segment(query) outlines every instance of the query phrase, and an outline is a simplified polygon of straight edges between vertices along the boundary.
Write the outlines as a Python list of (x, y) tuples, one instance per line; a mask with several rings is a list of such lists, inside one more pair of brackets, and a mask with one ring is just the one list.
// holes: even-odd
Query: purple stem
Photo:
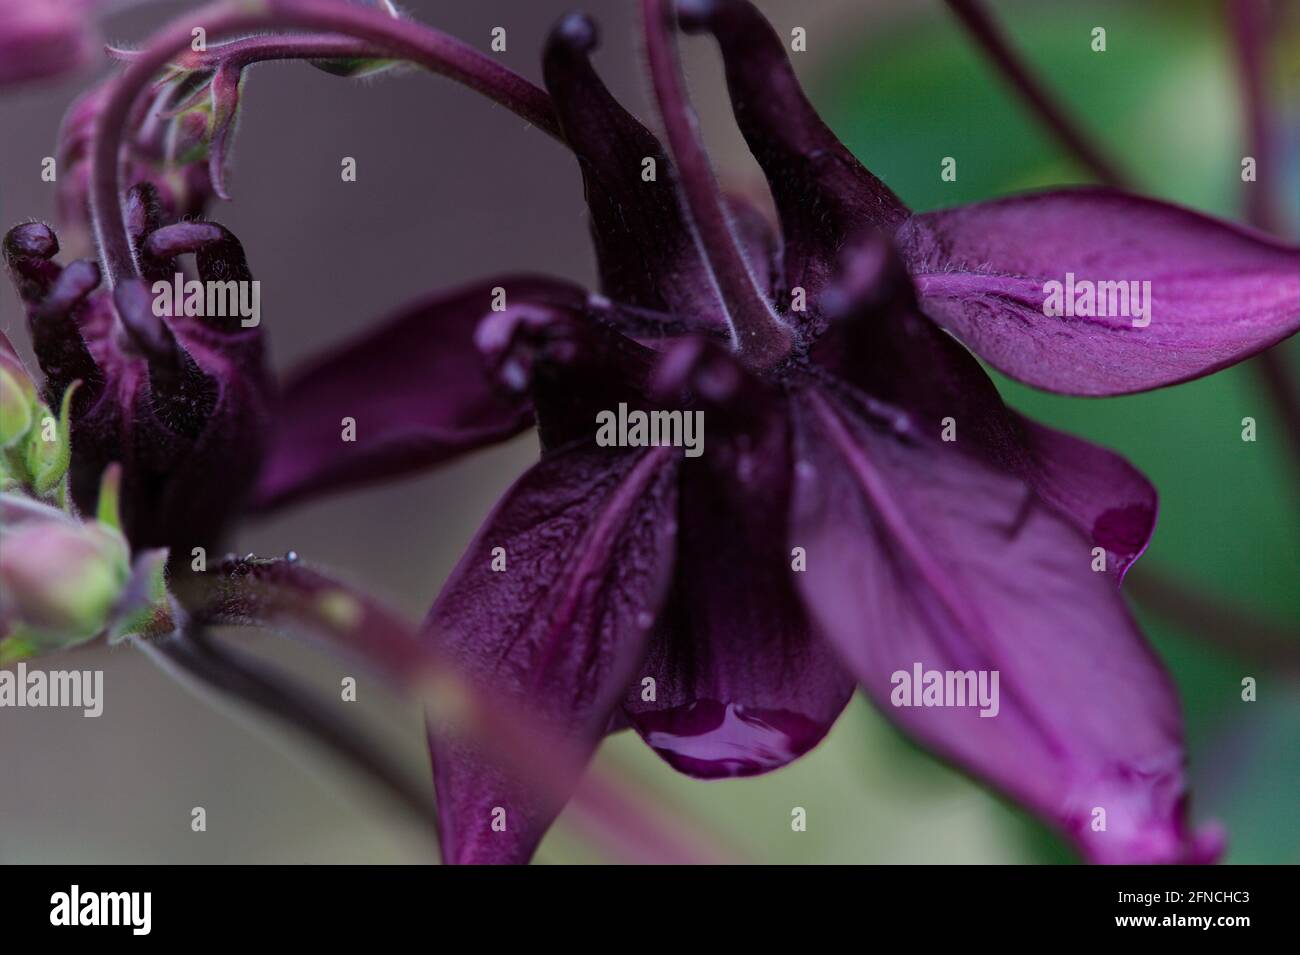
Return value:
[(1141, 605), (1158, 617), (1201, 638), (1218, 649), (1248, 662), (1260, 663), (1292, 676), (1300, 676), (1300, 631), (1279, 622), (1256, 616), (1241, 607), (1224, 604), (1204, 594), (1202, 590), (1190, 588), (1155, 568), (1140, 563), (1125, 577), (1125, 591)]
[(203, 26), (208, 40), (254, 30), (297, 29), (343, 34), (368, 43), (398, 59), (406, 60), (453, 79), (485, 95), (557, 138), (562, 138), (549, 95), (529, 81), (458, 40), (422, 24), (396, 19), (381, 11), (325, 0), (264, 0), (255, 8), (232, 1), (211, 4), (183, 14), (153, 36), (140, 56), (131, 62), (115, 83), (96, 124), (93, 146), (90, 205), (109, 287), (139, 273), (132, 246), (125, 228), (119, 183), (119, 160), (123, 131), (137, 97), (174, 56), (191, 48), (193, 28)]
[(729, 321), (740, 357), (753, 367), (762, 368), (777, 364), (791, 351), (792, 332), (778, 319), (756, 285), (738, 245), (706, 155), (696, 133), (696, 121), (686, 96), (674, 42), (675, 22), (669, 19), (675, 5), (661, 0), (642, 0), (645, 39), (652, 84), (687, 205), (688, 216), (695, 228), (698, 243), (709, 264), (729, 314)]
[[(1256, 162), (1256, 182), (1244, 184), (1244, 201), (1247, 218), (1256, 227), (1273, 234), (1285, 234), (1285, 218), (1278, 213), (1275, 170), (1276, 146), (1272, 107), (1266, 89), (1267, 39), (1270, 21), (1268, 5), (1258, 0), (1228, 0), (1228, 14), (1233, 36), (1245, 116), (1247, 149)], [(1285, 352), (1289, 344), (1285, 342), (1259, 354), (1251, 363), (1283, 422), (1283, 429), (1296, 463), (1300, 465), (1300, 396)]]
[[(534, 714), (468, 680), (436, 651), (434, 642), (377, 602), (306, 566), (277, 559), (251, 563), (238, 561), (208, 572), (188, 572), (184, 562), (174, 569), (168, 586), (183, 612), (179, 621), (166, 611), (158, 613), (141, 642), (177, 631), (178, 621), (191, 631), (208, 626), (260, 626), (311, 637), (331, 652), (365, 665), (395, 689), (410, 695), (540, 790), (554, 789), (552, 796), (561, 802), (569, 795), (564, 781), (585, 777), (570, 803), (571, 819), (617, 851), (636, 851), (641, 858), (680, 863), (723, 860), (728, 857), (700, 834), (685, 835), (680, 821), (656, 813), (645, 798), (584, 767), (584, 760), (564, 742), (538, 730)], [(293, 712), (276, 714), (309, 729), (300, 707)], [(258, 700), (249, 701), (274, 712), (274, 708)], [(246, 680), (230, 691), (249, 686)]]
[(1127, 188), (1128, 178), (1093, 145), (1015, 53), (1001, 30), (978, 0), (946, 0), (947, 4), (1015, 91), (1020, 95), (1065, 148), (1102, 183), (1121, 188)]
[(201, 684), (241, 700), (283, 721), (329, 749), (356, 767), (368, 778), (376, 781), (437, 836), (438, 817), (426, 785), (413, 779), (398, 765), (386, 757), (380, 746), (335, 716), (331, 709), (291, 680), (267, 667), (221, 647), (198, 628), (188, 633), (177, 632), (157, 643), (140, 641), (139, 645), (152, 655), (156, 654)]

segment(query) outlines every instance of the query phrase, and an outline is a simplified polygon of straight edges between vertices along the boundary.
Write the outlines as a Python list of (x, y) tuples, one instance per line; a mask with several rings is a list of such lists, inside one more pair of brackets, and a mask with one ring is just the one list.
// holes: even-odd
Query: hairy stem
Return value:
[(277, 30), (310, 30), (341, 34), (368, 43), (397, 59), (405, 60), (451, 78), (491, 98), (557, 138), (562, 138), (551, 100), (545, 91), (460, 41), (424, 25), (391, 17), (382, 11), (325, 0), (222, 0), (183, 14), (152, 37), (147, 46), (115, 82), (96, 124), (93, 146), (90, 200), (96, 235), (110, 287), (139, 273), (133, 247), (125, 227), (121, 200), (119, 159), (123, 132), (136, 99), (173, 57), (191, 48), (194, 28), (203, 27), (208, 41), (252, 31)]
[(698, 241), (724, 301), (738, 352), (751, 366), (761, 368), (776, 364), (789, 353), (792, 343), (791, 333), (779, 320), (756, 285), (738, 245), (709, 163), (696, 131), (696, 123), (686, 96), (673, 38), (676, 29), (675, 4), (661, 0), (642, 0), (645, 41), (652, 83), (689, 216), (695, 228)]
[[(1245, 212), (1249, 222), (1262, 230), (1275, 234), (1285, 234), (1286, 224), (1278, 205), (1275, 165), (1278, 157), (1274, 111), (1268, 95), (1265, 78), (1268, 55), (1269, 7), (1258, 0), (1228, 0), (1229, 21), (1233, 37), (1245, 117), (1245, 136), (1248, 153), (1256, 162), (1256, 181), (1243, 183)], [(1258, 355), (1250, 364), (1269, 398), (1282, 419), (1284, 432), (1295, 463), (1300, 466), (1300, 393), (1286, 355), (1289, 342), (1283, 342)]]
[(979, 0), (946, 0), (949, 7), (1007, 81), (1065, 148), (1103, 184), (1126, 188), (1128, 179), (1111, 160), (1107, 158), (1058, 103), (1014, 51), (1003, 33)]

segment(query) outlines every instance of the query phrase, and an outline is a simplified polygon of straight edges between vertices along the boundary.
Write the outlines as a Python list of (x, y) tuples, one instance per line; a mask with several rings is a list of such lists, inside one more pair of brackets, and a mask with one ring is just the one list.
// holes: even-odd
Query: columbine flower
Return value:
[[(1031, 808), (1096, 862), (1207, 861), (1219, 853), (1218, 835), (1188, 829), (1180, 712), (1171, 682), (1130, 618), (1117, 584), (1146, 546), (1157, 514), (1155, 489), (1119, 455), (1027, 420), (1006, 407), (969, 350), (1025, 382), (1069, 394), (1123, 394), (1210, 374), (1296, 331), (1300, 252), (1262, 235), (1166, 204), (1103, 189), (1067, 189), (916, 216), (836, 140), (802, 95), (777, 36), (750, 4), (733, 0), (679, 4), (683, 26), (718, 39), (738, 122), (769, 183), (781, 224), (779, 238), (753, 209), (720, 198), (693, 129), (660, 0), (644, 0), (651, 73), (671, 152), (611, 98), (587, 59), (597, 40), (592, 22), (575, 14), (556, 27), (545, 52), (545, 80), (584, 179), (601, 279), (599, 295), (541, 277), (500, 277), (438, 299), (302, 373), (288, 385), (284, 434), (259, 485), (263, 505), (420, 466), (515, 432), (529, 401), (544, 451), (492, 513), (427, 618), (430, 636), (485, 687), (529, 704), (550, 729), (592, 751), (605, 731), (628, 723), (677, 770), (705, 778), (769, 772), (816, 745), (859, 685), (889, 718), (937, 753)], [(435, 729), (432, 749), (447, 860), (525, 862), (559, 809), (467, 744), (445, 741)], [(668, 447), (609, 449), (594, 445), (596, 414), (626, 404), (632, 409), (705, 410), (706, 453), (693, 460)], [(902, 708), (891, 704), (892, 675), (920, 663), (926, 671), (999, 670), (1001, 709), (993, 719), (963, 708)], [(1048, 316), (1045, 285), (1072, 272), (1081, 281), (1151, 280), (1152, 321)], [(334, 430), (345, 407), (370, 412), (371, 434), (340, 454)], [(479, 354), (520, 399), (504, 402), (477, 365)], [(504, 290), (507, 308), (477, 324), (496, 290)], [(949, 417), (957, 440), (940, 440)]]
[(127, 213), (143, 275), (123, 282), (114, 290), (100, 289), (100, 268), (88, 259), (57, 265), (58, 241), (50, 227), (35, 222), (13, 228), (3, 239), (3, 252), (11, 276), (27, 308), (33, 348), (45, 377), (44, 397), (52, 407), (79, 381), (70, 403), (73, 440), (69, 487), (73, 501), (84, 514), (93, 510), (101, 475), (110, 463), (122, 464), (122, 511), (127, 536), (136, 549), (174, 546), (188, 554), (193, 547), (215, 546), (259, 473), (267, 424), (270, 386), (264, 369), (260, 328), (243, 328), (239, 316), (170, 317), (166, 322), (155, 313), (151, 282), (173, 280), (181, 255), (194, 254), (200, 281), (251, 281), (242, 247), (232, 234), (214, 222), (178, 222), (160, 226), (156, 190), (144, 183), (131, 190)]
[[(547, 45), (544, 74), (554, 101), (448, 38), (337, 4), (282, 0), (263, 11), (267, 24), (352, 32), (375, 47), (253, 38), (189, 63), (164, 81), (210, 97), (167, 100), (182, 118), (208, 112), (194, 138), (218, 178), (243, 65), (280, 54), (326, 60), (336, 72), (399, 55), (463, 80), (565, 139), (584, 176), (601, 281), (599, 294), (539, 276), (500, 277), (415, 303), (374, 333), (317, 361), (288, 381), (264, 467), (269, 413), (259, 334), (216, 319), (156, 318), (147, 285), (194, 252), (200, 279), (248, 279), (240, 243), (215, 223), (170, 220), (148, 168), (126, 203), (129, 247), (116, 235), (117, 195), (94, 183), (111, 294), (89, 261), (58, 267), (53, 230), (34, 223), (10, 231), (3, 252), (27, 305), (48, 404), (72, 402), (71, 496), (85, 513), (106, 463), (121, 461), (124, 517), (133, 547), (202, 545), (218, 538), (256, 480), (255, 507), (266, 508), (435, 463), (537, 424), (544, 454), (498, 505), (428, 616), (429, 641), (483, 692), (530, 711), (566, 754), (558, 785), (524, 784), (514, 762), (434, 726), (433, 756), (445, 857), (452, 861), (526, 861), (576, 778), (569, 751), (589, 755), (605, 732), (629, 723), (675, 768), (703, 778), (761, 773), (793, 760), (819, 742), (857, 686), (929, 748), (1021, 801), (1097, 861), (1200, 861), (1218, 855), (1218, 835), (1188, 829), (1180, 717), (1171, 684), (1129, 618), (1117, 585), (1148, 542), (1157, 509), (1153, 487), (1120, 456), (1016, 416), (962, 344), (1022, 381), (1073, 394), (1121, 394), (1201, 376), (1256, 352), (1297, 329), (1298, 250), (1186, 210), (1105, 190), (1067, 190), (915, 216), (841, 146), (805, 101), (772, 28), (742, 0), (679, 3), (683, 26), (717, 37), (740, 127), (769, 180), (781, 236), (749, 205), (720, 197), (691, 123), (662, 0), (643, 0), (652, 76), (669, 150), (612, 99), (589, 63), (595, 27), (579, 14), (562, 20)], [(216, 574), (176, 580), (162, 628), (292, 618), (359, 648), (372, 630), (390, 637), (367, 645), (391, 675), (431, 664), (373, 604), (291, 561), (226, 560)], [(706, 413), (707, 453), (686, 459), (671, 447), (608, 449), (594, 443), (596, 415), (619, 408)], [(994, 718), (966, 709), (894, 707), (893, 673), (998, 670), (1003, 694)], [(1072, 273), (1078, 281), (1151, 281), (1151, 323), (1049, 315), (1045, 288)], [(182, 34), (179, 22), (112, 95), (116, 118)], [(32, 408), (32, 394), (0, 378), (5, 406)], [(103, 122), (96, 154), (115, 156), (120, 131)], [(338, 440), (343, 417), (359, 422), (356, 442)], [(223, 28), (258, 17), (231, 7)]]

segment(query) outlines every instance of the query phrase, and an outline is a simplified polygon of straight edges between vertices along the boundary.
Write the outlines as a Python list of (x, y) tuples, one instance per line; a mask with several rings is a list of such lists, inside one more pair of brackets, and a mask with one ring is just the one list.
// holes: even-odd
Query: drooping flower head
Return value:
[[(752, 208), (721, 198), (695, 134), (675, 57), (668, 4), (645, 0), (646, 48), (668, 147), (615, 102), (590, 65), (596, 27), (580, 14), (562, 20), (545, 49), (545, 76), (563, 134), (583, 174), (601, 280), (598, 294), (534, 277), (501, 277), (444, 297), (302, 373), (289, 392), (311, 396), (287, 416), (301, 435), (334, 420), (343, 395), (329, 388), (354, 356), (400, 380), (428, 368), (416, 341), (436, 342), (445, 389), (387, 412), (384, 426), (340, 461), (334, 448), (288, 441), (262, 478), (261, 500), (278, 501), (428, 463), (515, 430), (520, 409), (532, 407), (543, 446), (542, 461), (519, 479), (486, 522), (428, 616), (429, 635), (485, 687), (529, 704), (551, 730), (592, 750), (606, 730), (628, 723), (676, 769), (704, 778), (766, 772), (799, 757), (821, 739), (857, 685), (906, 733), (1033, 810), (1097, 862), (1205, 861), (1219, 852), (1218, 834), (1189, 828), (1179, 710), (1171, 682), (1133, 623), (1117, 585), (1148, 542), (1157, 509), (1154, 488), (1119, 455), (1026, 420), (1005, 406), (968, 348), (1022, 381), (1070, 394), (1121, 394), (1203, 376), (1292, 334), (1300, 321), (1300, 253), (1293, 247), (1183, 209), (1105, 189), (1069, 189), (916, 216), (836, 140), (802, 94), (776, 33), (747, 1), (713, 0), (677, 4), (682, 27), (718, 41), (740, 130), (767, 176), (781, 231)], [(444, 739), (435, 726), (432, 750), (448, 861), (525, 861), (560, 808), (472, 747)], [(705, 415), (704, 454), (688, 458), (669, 446), (606, 447), (596, 441), (597, 421), (613, 410)], [(1053, 314), (1049, 286), (1069, 273), (1082, 282), (1150, 281), (1151, 321)], [(897, 673), (1000, 674), (998, 711), (905, 705)], [(498, 402), (502, 383), (521, 397), (513, 409)], [(491, 295), (503, 289), (508, 306), (492, 315)], [(478, 353), (492, 375), (468, 374)]]

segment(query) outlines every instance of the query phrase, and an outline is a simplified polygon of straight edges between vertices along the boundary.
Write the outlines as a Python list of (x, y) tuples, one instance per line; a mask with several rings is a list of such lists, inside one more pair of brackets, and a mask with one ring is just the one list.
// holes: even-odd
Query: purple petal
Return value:
[(811, 296), (833, 270), (837, 253), (845, 237), (869, 224), (891, 229), (903, 221), (909, 212), (899, 199), (849, 152), (816, 113), (800, 87), (781, 40), (762, 14), (747, 0), (696, 0), (679, 6), (682, 27), (690, 32), (710, 31), (718, 42), (725, 64), (727, 82), (736, 119), (752, 153), (765, 173), (779, 214), (785, 243), (785, 281), (788, 287), (803, 286)]
[[(581, 303), (587, 295), (582, 289), (554, 280), (527, 275), (490, 278), (451, 292), (441, 292), (408, 305), (382, 325), (290, 375), (284, 386), (276, 439), (259, 483), (256, 505), (264, 510), (331, 490), (353, 487), (421, 469), (518, 433), (531, 422), (526, 401), (509, 395), (490, 378), (473, 336), (480, 319), (492, 313), (494, 287), (504, 288), (507, 303)], [(343, 441), (343, 418), (355, 420), (355, 441)]]
[[(1249, 357), (1300, 329), (1300, 251), (1259, 233), (1171, 205), (1100, 188), (1084, 188), (1010, 198), (917, 216), (899, 234), (926, 313), (960, 338), (982, 358), (1009, 375), (1037, 387), (1066, 394), (1111, 395), (1136, 392), (1200, 377)], [(1075, 315), (1048, 316), (1045, 311), (1075, 310)], [(1060, 283), (1058, 308), (1049, 283)], [(1088, 309), (1103, 316), (1077, 314)]]
[[(1127, 863), (1205, 861), (1217, 846), (1187, 830), (1181, 716), (1172, 682), (1143, 640), (1109, 578), (1089, 571), (1088, 541), (1024, 485), (930, 439), (903, 440), (847, 397), (808, 392), (797, 399), (798, 448), (791, 541), (808, 549), (808, 572), (796, 577), (807, 607), (882, 711), (926, 746), (1017, 800), (1069, 837), (1090, 861)], [(902, 680), (924, 671), (998, 674), (997, 705), (895, 705), (918, 702)]]
[[(533, 711), (542, 731), (587, 753), (594, 751), (640, 662), (672, 571), (677, 454), (668, 447), (618, 455), (575, 446), (553, 452), (523, 476), (506, 495), (466, 553), (432, 609), (425, 626), (436, 646), (483, 692)], [(577, 780), (552, 781), (547, 793), (522, 783), (469, 743), (432, 730), (431, 741), (444, 859), (456, 863), (522, 863), (528, 860), (561, 807), (550, 795), (555, 789), (571, 787)], [(504, 809), (504, 832), (493, 829), (494, 810)]]
[(811, 749), (821, 740), (853, 694), (855, 682), (830, 645), (814, 634), (793, 584), (787, 526), (792, 466), (787, 403), (747, 376), (727, 352), (687, 342), (667, 356), (661, 382), (716, 396), (703, 411), (709, 428), (703, 455), (684, 459), (679, 508), (679, 554), (672, 596), (624, 707), (634, 726), (650, 746), (676, 770), (701, 778), (754, 775), (781, 767)]
[(1147, 546), (1157, 515), (1157, 493), (1142, 473), (1117, 453), (1036, 423), (1008, 408), (977, 361), (961, 344), (919, 313), (904, 267), (883, 239), (877, 237), (849, 247), (844, 268), (832, 290), (842, 313), (813, 350), (817, 362), (873, 397), (896, 407), (907, 414), (897, 425), (933, 439), (940, 436), (951, 418), (951, 446), (1028, 483), (1040, 498), (1070, 520), (1091, 543), (1107, 550), (1107, 566), (1119, 580)]
[(596, 414), (625, 402), (634, 407), (644, 407), (643, 393), (657, 354), (617, 329), (624, 309), (609, 302), (584, 306), (540, 304), (525, 301), (484, 318), (475, 333), (475, 341), (491, 373), (503, 389), (531, 396), (543, 451), (581, 440), (594, 442)]

